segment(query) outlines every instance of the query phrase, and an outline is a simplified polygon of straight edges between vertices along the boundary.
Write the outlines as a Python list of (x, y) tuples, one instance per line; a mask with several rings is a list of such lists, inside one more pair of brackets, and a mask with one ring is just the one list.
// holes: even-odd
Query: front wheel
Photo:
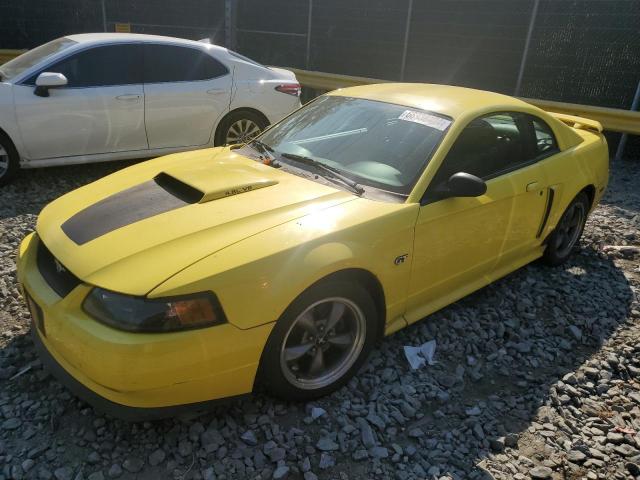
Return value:
[(261, 362), (259, 380), (271, 393), (283, 399), (307, 401), (331, 393), (345, 384), (357, 371), (369, 354), (377, 338), (378, 317), (374, 302), (367, 290), (357, 284), (337, 280), (322, 283), (312, 287), (297, 298), (277, 322), (268, 340)]
[(555, 229), (548, 239), (547, 245), (542, 259), (549, 265), (559, 265), (565, 262), (569, 258), (581, 236), (585, 225), (589, 208), (589, 200), (585, 192), (580, 192), (569, 205), (563, 214)]
[(17, 151), (8, 136), (1, 132), (0, 133), (0, 186), (10, 183), (10, 182), (17, 172), (19, 168), (19, 157)]

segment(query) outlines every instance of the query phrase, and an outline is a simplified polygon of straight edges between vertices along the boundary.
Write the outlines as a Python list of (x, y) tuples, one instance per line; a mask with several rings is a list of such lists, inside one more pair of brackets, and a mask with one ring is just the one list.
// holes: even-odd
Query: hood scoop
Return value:
[(235, 169), (231, 168), (219, 169), (214, 168), (200, 169), (190, 169), (160, 172), (154, 179), (157, 185), (186, 203), (203, 203), (248, 192), (277, 184), (277, 181), (257, 175), (251, 169), (245, 167)]
[(82, 245), (101, 236), (123, 227), (172, 210), (192, 204), (200, 204), (277, 184), (277, 181), (259, 176), (249, 167), (227, 168), (179, 169), (159, 173), (153, 179), (113, 194), (85, 208), (74, 215), (60, 226), (69, 238), (78, 245)]

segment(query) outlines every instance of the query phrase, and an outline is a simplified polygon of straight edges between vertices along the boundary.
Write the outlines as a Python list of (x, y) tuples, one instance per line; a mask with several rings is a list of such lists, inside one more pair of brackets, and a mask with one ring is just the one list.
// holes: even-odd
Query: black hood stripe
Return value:
[(139, 221), (197, 202), (197, 198), (182, 195), (178, 196), (164, 188), (155, 180), (151, 180), (112, 195), (82, 210), (67, 220), (61, 227), (65, 234), (78, 245), (82, 245), (115, 230)]

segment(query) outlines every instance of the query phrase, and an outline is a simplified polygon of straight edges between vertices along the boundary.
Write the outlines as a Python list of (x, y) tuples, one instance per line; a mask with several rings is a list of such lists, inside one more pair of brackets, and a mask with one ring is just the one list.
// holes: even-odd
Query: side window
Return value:
[(82, 51), (46, 68), (46, 71), (61, 73), (68, 78), (68, 87), (91, 87), (136, 84), (142, 83), (141, 58), (141, 45), (123, 44), (96, 47)]
[(525, 116), (517, 113), (500, 113), (481, 117), (471, 121), (460, 134), (448, 153), (432, 182), (429, 190), (443, 184), (454, 174), (460, 172), (470, 173), (486, 180), (500, 175), (530, 161), (531, 157), (528, 153), (526, 137), (523, 133), (523, 122), (526, 122)]
[(151, 83), (176, 82), (205, 80), (225, 75), (229, 72), (225, 66), (205, 52), (191, 48), (168, 45), (146, 44), (144, 48), (144, 83)]
[(559, 149), (553, 132), (549, 126), (541, 119), (532, 116), (531, 118), (533, 125), (535, 136), (536, 148), (535, 146), (536, 156), (545, 156), (558, 151)]

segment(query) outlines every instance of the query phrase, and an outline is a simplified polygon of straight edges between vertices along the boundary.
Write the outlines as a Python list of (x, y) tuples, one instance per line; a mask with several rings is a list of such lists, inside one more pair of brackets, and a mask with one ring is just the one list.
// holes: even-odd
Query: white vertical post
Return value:
[(225, 7), (225, 46), (230, 49), (234, 50), (236, 49), (235, 40), (236, 20), (235, 3), (238, 0), (225, 0), (224, 9)]
[(313, 9), (313, 0), (308, 0), (308, 22), (307, 26), (306, 47), (306, 68), (309, 69), (310, 67), (310, 62), (311, 40), (312, 17)]
[(101, 0), (102, 21), (103, 25), (103, 31), (106, 32), (107, 32), (107, 26), (106, 11), (105, 0)]
[(529, 51), (530, 43), (536, 20), (539, 4), (539, 0), (534, 0), (534, 4), (533, 6), (529, 24), (524, 48), (516, 84), (514, 92), (514, 96), (518, 96), (520, 92), (523, 76)]
[[(621, 137), (617, 147), (615, 156), (613, 161), (621, 161), (626, 146), (628, 134), (624, 132)], [(640, 81), (639, 81), (635, 92), (630, 111), (637, 111), (640, 103)]]
[(405, 79), (405, 73), (406, 61), (408, 45), (410, 30), (411, 19), (412, 13), (413, 0), (409, 0), (406, 19), (405, 28), (405, 32), (401, 65), (400, 77), (401, 81)]

